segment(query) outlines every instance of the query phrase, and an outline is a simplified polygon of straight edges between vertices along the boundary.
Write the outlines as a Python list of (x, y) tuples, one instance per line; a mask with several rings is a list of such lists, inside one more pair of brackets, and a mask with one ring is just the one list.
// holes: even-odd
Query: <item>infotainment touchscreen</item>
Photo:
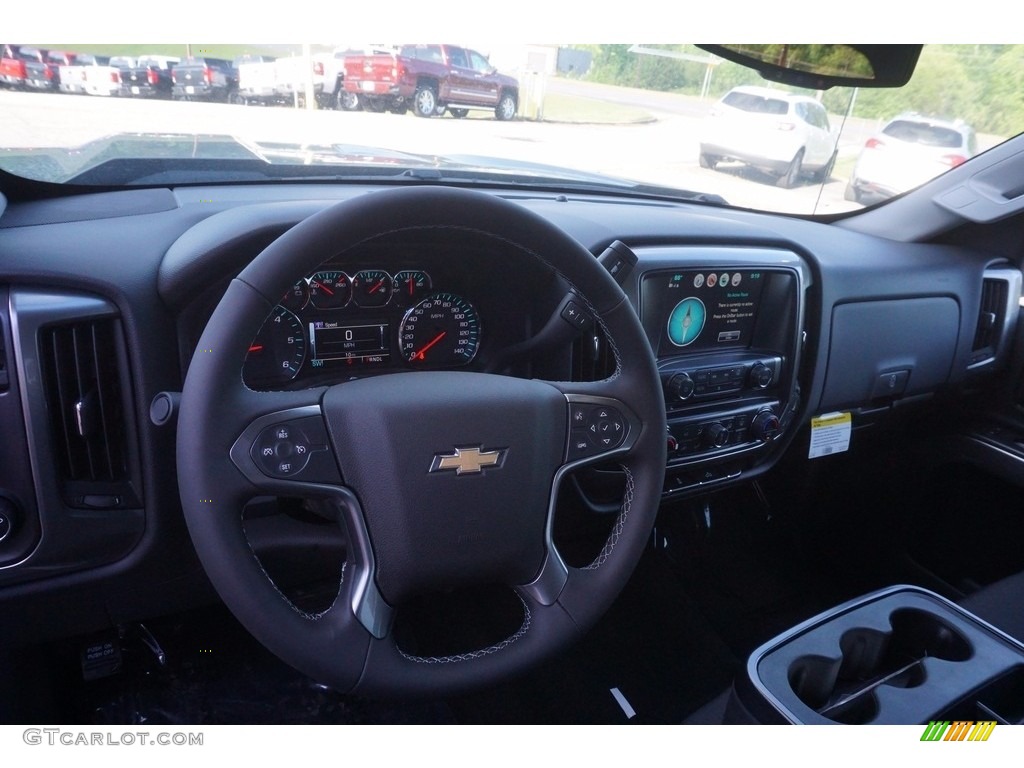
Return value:
[[(746, 269), (734, 270), (724, 268), (713, 271), (705, 270), (666, 272), (646, 276), (643, 288), (644, 324), (657, 347), (659, 357), (678, 353), (733, 348), (746, 348), (750, 346), (763, 288), (767, 275), (764, 271)], [(655, 322), (659, 326), (655, 335)]]

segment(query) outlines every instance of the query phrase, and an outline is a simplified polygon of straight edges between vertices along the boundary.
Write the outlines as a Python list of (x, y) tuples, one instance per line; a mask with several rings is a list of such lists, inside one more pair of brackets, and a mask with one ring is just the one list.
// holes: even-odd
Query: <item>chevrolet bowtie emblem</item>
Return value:
[(481, 473), (484, 468), (500, 468), (503, 462), (508, 449), (499, 449), (491, 451), (484, 451), (479, 447), (465, 447), (463, 448), (455, 448), (454, 453), (438, 454), (434, 456), (429, 472), (438, 472), (454, 470), (457, 475), (473, 473)]

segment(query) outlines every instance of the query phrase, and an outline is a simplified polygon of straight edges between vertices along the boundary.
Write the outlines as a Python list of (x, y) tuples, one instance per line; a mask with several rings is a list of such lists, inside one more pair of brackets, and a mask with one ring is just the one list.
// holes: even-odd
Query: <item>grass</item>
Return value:
[[(549, 122), (592, 124), (610, 124), (639, 123), (651, 121), (652, 117), (646, 110), (626, 105), (620, 105), (583, 97), (559, 94), (548, 94), (544, 99), (542, 119)], [(524, 114), (522, 107), (519, 113)]]

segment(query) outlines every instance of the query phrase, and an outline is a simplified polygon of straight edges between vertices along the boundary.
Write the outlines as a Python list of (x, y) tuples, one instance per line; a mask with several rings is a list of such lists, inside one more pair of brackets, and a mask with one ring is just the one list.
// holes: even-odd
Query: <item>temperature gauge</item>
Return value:
[(352, 287), (346, 274), (339, 271), (321, 271), (312, 275), (309, 280), (309, 289), (310, 301), (314, 307), (324, 310), (342, 308), (348, 303), (352, 295)]

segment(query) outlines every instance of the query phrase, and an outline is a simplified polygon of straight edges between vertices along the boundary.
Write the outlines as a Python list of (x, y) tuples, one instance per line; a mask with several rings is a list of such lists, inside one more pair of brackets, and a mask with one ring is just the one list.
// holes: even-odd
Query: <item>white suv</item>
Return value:
[(731, 90), (716, 104), (706, 122), (700, 146), (700, 166), (713, 169), (721, 160), (736, 160), (778, 176), (778, 187), (794, 187), (803, 177), (809, 175), (818, 181), (828, 180), (835, 162), (837, 137), (831, 129), (825, 107), (818, 101), (810, 97), (762, 87), (742, 86)]
[(977, 153), (976, 137), (972, 128), (961, 120), (953, 121), (932, 118), (908, 112), (892, 119), (880, 131), (869, 138), (861, 152), (845, 190), (845, 199), (861, 203), (868, 201), (875, 202), (912, 189), (962, 163)]

